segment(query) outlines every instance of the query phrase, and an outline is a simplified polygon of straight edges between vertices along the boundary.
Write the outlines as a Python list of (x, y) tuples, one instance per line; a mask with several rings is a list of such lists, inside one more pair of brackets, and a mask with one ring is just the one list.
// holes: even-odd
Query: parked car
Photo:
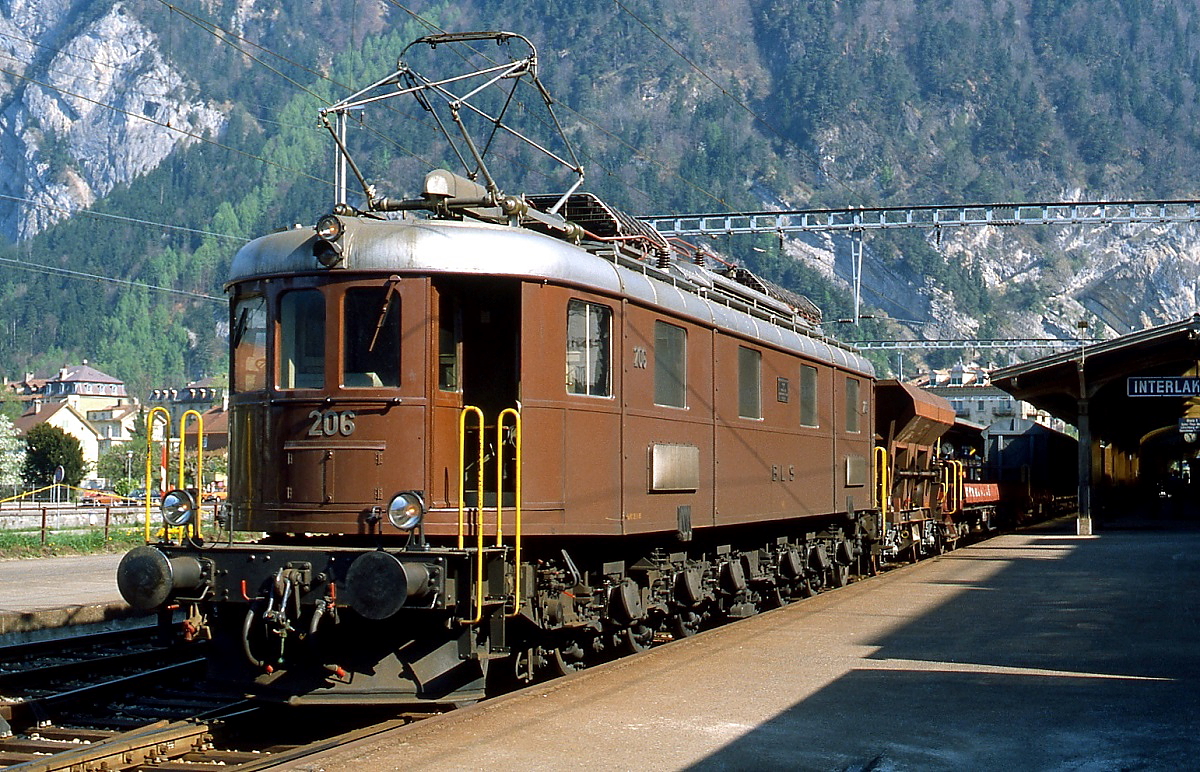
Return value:
[(113, 491), (99, 490), (91, 490), (83, 492), (79, 499), (79, 506), (114, 506), (126, 503), (126, 499)]
[[(146, 499), (146, 490), (142, 488), (133, 490), (130, 494), (128, 498), (138, 503), (144, 503)], [(158, 504), (161, 499), (161, 492), (153, 490), (150, 497), (152, 503)]]
[(227, 498), (227, 491), (223, 490), (215, 490), (204, 493), (202, 499), (204, 503), (219, 503), (224, 502)]

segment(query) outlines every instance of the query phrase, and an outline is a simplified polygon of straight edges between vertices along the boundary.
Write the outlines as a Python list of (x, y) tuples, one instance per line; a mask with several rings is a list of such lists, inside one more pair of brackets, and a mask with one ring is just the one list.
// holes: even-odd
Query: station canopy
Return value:
[(1149, 436), (1166, 431), (1178, 432), (1180, 419), (1190, 417), (1200, 421), (1200, 313), (1181, 321), (1132, 333), (1113, 340), (1085, 345), (1026, 363), (1000, 368), (991, 373), (991, 382), (1009, 394), (1078, 427), (1081, 404), (1086, 404), (1091, 439), (1107, 442), (1118, 447), (1134, 450)]

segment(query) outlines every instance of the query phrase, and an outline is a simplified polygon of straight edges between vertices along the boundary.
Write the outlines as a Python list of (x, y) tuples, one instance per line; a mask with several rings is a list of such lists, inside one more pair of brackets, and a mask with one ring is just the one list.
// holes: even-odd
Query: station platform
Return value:
[(1200, 761), (1200, 594), (1200, 529), (1105, 530), (1094, 536), (1075, 536), (1073, 519), (1056, 529), (1004, 535), (722, 628), (327, 752), (289, 768), (304, 770), (475, 770), (480, 769), (833, 770), (841, 772), (908, 770), (1094, 770), (1195, 768)]
[(0, 561), (0, 642), (9, 637), (33, 634), (71, 625), (89, 625), (122, 624), (132, 618), (146, 616), (134, 613), (120, 596), (116, 583), (116, 571), (123, 554), (88, 555)]

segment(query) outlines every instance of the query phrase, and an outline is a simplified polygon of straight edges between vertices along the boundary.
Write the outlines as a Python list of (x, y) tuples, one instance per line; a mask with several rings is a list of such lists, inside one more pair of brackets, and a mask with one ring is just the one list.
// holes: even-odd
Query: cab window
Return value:
[(279, 326), (280, 367), (278, 377), (280, 389), (319, 389), (325, 386), (324, 360), (325, 346), (325, 306), (323, 294), (316, 290), (297, 290), (280, 295)]
[(231, 333), (233, 378), (232, 382), (233, 392), (259, 391), (266, 388), (267, 315), (265, 299), (262, 295), (237, 299), (233, 309)]
[(567, 309), (567, 341), (566, 382), (567, 392), (571, 394), (606, 397), (611, 395), (611, 323), (612, 311), (608, 307), (579, 300), (570, 300)]
[(344, 297), (343, 386), (353, 388), (367, 388), (398, 387), (400, 370), (400, 299), (393, 284), (383, 287), (361, 287), (348, 289)]
[(450, 392), (459, 391), (461, 378), (460, 357), (462, 342), (462, 318), (459, 305), (453, 295), (441, 294), (439, 300), (438, 355), (438, 385), (440, 390)]

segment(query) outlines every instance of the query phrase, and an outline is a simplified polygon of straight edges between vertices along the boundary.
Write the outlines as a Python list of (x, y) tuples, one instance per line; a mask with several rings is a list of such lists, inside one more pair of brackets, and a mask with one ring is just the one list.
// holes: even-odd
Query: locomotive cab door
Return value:
[[(489, 278), (473, 279), (435, 279), (432, 284), (436, 365), (431, 394), (433, 419), (430, 468), (435, 476), (432, 505), (436, 507), (456, 507), (458, 497), (458, 441), (461, 411), (466, 405), (478, 408), (483, 412), (485, 427), (485, 461), (495, 458), (496, 421), (502, 410), (518, 407), (520, 360), (520, 303), (519, 282)], [(468, 506), (475, 506), (477, 464), (471, 462), (478, 446), (477, 420), (468, 420), (466, 442), (468, 450), (466, 496)], [(494, 506), (495, 474), (485, 474), (485, 506)], [(506, 491), (512, 489), (508, 480), (516, 470), (505, 469)], [(507, 451), (504, 456), (510, 460), (514, 455)]]

